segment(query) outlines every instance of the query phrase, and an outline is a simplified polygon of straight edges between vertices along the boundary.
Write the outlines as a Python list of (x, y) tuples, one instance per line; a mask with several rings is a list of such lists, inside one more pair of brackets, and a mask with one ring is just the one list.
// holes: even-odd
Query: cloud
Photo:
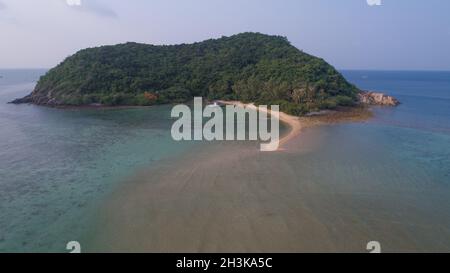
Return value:
[(66, 3), (71, 9), (83, 12), (88, 12), (92, 13), (96, 15), (113, 18), (118, 18), (118, 14), (115, 11), (104, 4), (97, 0), (64, 0)]
[(3, 10), (7, 8), (7, 6), (2, 2), (0, 2), (0, 10)]

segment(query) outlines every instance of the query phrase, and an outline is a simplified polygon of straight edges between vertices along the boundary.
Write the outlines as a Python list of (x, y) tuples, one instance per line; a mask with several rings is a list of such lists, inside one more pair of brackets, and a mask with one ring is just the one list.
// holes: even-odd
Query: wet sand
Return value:
[(224, 142), (209, 145), (204, 149), (174, 161), (164, 162), (158, 167), (141, 173), (123, 185), (125, 186), (117, 191), (102, 211), (100, 222), (106, 223), (96, 235), (91, 251), (172, 252), (241, 252), (332, 251), (336, 250), (331, 234), (310, 208), (296, 182), (294, 167), (280, 151), (269, 154), (260, 152), (257, 144)]
[[(157, 166), (144, 170), (124, 183), (99, 210), (97, 230), (91, 233), (86, 251), (121, 252), (366, 252), (366, 243), (375, 239), (383, 241), (383, 247), (392, 251), (415, 251), (425, 246), (441, 247), (445, 250), (446, 245), (438, 242), (420, 242), (415, 236), (418, 232), (431, 231), (434, 227), (429, 226), (426, 213), (415, 207), (412, 197), (401, 201), (388, 193), (398, 188), (389, 189), (384, 185), (358, 182), (372, 178), (368, 170), (357, 171), (355, 163), (343, 164), (338, 157), (317, 168), (324, 159), (315, 157), (315, 150), (322, 145), (323, 136), (309, 130), (305, 133), (294, 135), (284, 146), (284, 150), (268, 153), (259, 151), (259, 142), (221, 142), (207, 143), (175, 160), (166, 160)], [(364, 115), (344, 113), (342, 119), (329, 116), (304, 118), (302, 124), (310, 126), (349, 119), (360, 119)], [(327, 173), (351, 172), (350, 181), (335, 180), (332, 176), (327, 180)], [(409, 222), (417, 223), (410, 227)], [(403, 216), (401, 221), (396, 217)]]
[[(300, 133), (302, 129), (302, 125), (300, 117), (293, 116), (280, 111), (275, 111), (270, 109), (266, 109), (260, 108), (256, 106), (252, 103), (247, 103), (247, 104), (237, 101), (227, 101), (219, 100), (218, 102), (222, 104), (230, 105), (234, 105), (239, 107), (243, 107), (254, 110), (263, 111), (269, 114), (276, 112), (280, 121), (284, 123), (289, 127), (289, 131), (285, 134), (281, 136), (278, 150), (282, 150), (283, 145), (285, 144), (295, 137)], [(303, 120), (304, 124), (309, 124), (309, 120)]]

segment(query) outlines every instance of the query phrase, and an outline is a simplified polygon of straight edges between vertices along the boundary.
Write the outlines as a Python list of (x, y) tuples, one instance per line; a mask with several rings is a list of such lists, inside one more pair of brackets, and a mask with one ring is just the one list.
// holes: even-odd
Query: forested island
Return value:
[(71, 56), (40, 78), (32, 94), (11, 103), (29, 103), (52, 106), (77, 106), (94, 105), (117, 106), (145, 106), (149, 105), (187, 102), (195, 96), (201, 96), (208, 99), (235, 100), (267, 105), (280, 105), (280, 109), (289, 114), (300, 115), (313, 111), (353, 105), (359, 100), (360, 90), (345, 80), (339, 72), (322, 59), (309, 55), (291, 45), (287, 38), (279, 36), (271, 36), (258, 33), (244, 33), (190, 44), (156, 46), (147, 44), (131, 43), (84, 49)]

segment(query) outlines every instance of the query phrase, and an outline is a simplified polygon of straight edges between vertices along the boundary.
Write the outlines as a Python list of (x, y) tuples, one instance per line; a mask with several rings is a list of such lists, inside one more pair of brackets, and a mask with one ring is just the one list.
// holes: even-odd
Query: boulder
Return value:
[(358, 94), (359, 103), (360, 102), (361, 104), (374, 105), (395, 106), (399, 105), (400, 103), (397, 99), (391, 96), (389, 96), (383, 93), (366, 91), (363, 91)]

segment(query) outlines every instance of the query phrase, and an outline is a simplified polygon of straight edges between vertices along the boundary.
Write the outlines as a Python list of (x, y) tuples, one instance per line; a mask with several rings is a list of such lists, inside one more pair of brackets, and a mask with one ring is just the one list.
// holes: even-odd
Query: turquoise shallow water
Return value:
[(117, 182), (142, 167), (151, 165), (163, 158), (175, 156), (189, 148), (190, 143), (177, 143), (171, 140), (170, 133), (171, 121), (168, 114), (170, 110), (170, 106), (134, 109), (86, 110), (54, 109), (29, 105), (11, 105), (5, 103), (31, 91), (37, 78), (46, 71), (39, 70), (0, 71), (0, 115), (0, 251), (65, 251), (65, 243), (80, 237), (88, 226), (90, 216), (96, 205), (114, 186)]
[[(5, 103), (28, 93), (44, 70), (0, 70), (0, 154), (0, 251), (53, 251), (64, 252), (66, 242), (79, 238), (89, 229), (97, 207), (116, 185), (141, 168), (157, 164), (161, 159), (173, 157), (196, 148), (190, 142), (174, 143), (169, 132), (172, 122), (169, 118), (170, 106), (134, 109), (95, 110), (53, 109), (28, 105), (10, 105)], [(290, 160), (299, 164), (299, 177), (318, 185), (323, 191), (343, 196), (339, 206), (345, 206), (353, 213), (360, 214), (359, 226), (372, 227), (374, 238), (389, 238), (389, 230), (380, 231), (379, 226), (387, 225), (406, 237), (390, 240), (392, 249), (401, 249), (402, 240), (409, 246), (415, 239), (422, 250), (450, 250), (450, 240), (439, 237), (450, 233), (450, 72), (411, 72), (343, 71), (347, 79), (364, 89), (383, 91), (397, 97), (403, 103), (397, 108), (374, 108), (375, 116), (370, 122), (341, 124), (313, 129), (309, 134), (320, 136), (321, 145), (310, 154), (293, 156)], [(338, 216), (323, 212), (324, 222), (330, 221)], [(343, 234), (336, 234), (336, 238), (348, 238)], [(321, 201), (317, 198), (312, 203)]]

